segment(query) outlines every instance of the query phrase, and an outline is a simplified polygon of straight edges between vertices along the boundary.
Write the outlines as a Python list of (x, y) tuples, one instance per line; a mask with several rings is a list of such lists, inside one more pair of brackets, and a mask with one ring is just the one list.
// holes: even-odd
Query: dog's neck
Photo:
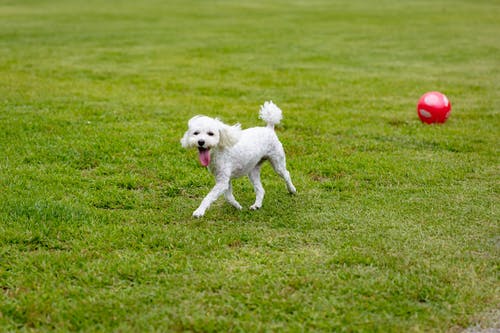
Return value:
[(217, 162), (221, 157), (223, 155), (228, 151), (228, 148), (225, 148), (215, 147), (211, 149), (211, 160), (209, 165), (207, 166), (211, 173), (216, 174), (218, 173), (218, 168), (220, 167)]

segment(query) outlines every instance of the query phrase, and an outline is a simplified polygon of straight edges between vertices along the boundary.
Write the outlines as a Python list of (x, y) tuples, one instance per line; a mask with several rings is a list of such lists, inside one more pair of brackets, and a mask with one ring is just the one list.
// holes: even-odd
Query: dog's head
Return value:
[(188, 129), (180, 141), (182, 146), (185, 148), (198, 148), (199, 152), (200, 163), (204, 166), (208, 166), (210, 163), (210, 150), (216, 147), (222, 149), (228, 148), (236, 144), (239, 139), (241, 131), (240, 123), (233, 126), (227, 125), (217, 119), (204, 116), (195, 116), (188, 121)]

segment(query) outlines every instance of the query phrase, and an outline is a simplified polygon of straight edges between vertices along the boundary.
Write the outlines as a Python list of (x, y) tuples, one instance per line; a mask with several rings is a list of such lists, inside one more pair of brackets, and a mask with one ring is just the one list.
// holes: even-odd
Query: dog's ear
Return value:
[(230, 147), (234, 145), (239, 141), (241, 134), (241, 126), (240, 124), (236, 124), (232, 126), (229, 126), (225, 124), (221, 123), (221, 126), (219, 130), (220, 134), (219, 144), (222, 148), (226, 148)]
[(183, 148), (187, 148), (189, 147), (188, 138), (189, 131), (186, 131), (184, 135), (181, 139), (180, 142)]

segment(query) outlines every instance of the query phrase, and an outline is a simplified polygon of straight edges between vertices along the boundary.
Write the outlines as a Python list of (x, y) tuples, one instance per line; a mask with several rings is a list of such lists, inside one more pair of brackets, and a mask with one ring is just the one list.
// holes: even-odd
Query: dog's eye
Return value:
[(210, 131), (211, 132), (206, 133), (210, 136), (213, 136), (214, 134), (214, 133)]
[(200, 133), (199, 131), (196, 131), (192, 134), (197, 135), (201, 134)]

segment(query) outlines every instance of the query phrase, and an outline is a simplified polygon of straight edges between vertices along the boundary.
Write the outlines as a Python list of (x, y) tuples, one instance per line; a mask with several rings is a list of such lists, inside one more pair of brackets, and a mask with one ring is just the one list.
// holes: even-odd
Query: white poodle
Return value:
[(220, 196), (224, 194), (227, 201), (237, 209), (242, 209), (241, 205), (237, 202), (232, 193), (231, 179), (247, 175), (252, 183), (256, 194), (256, 201), (249, 209), (255, 210), (261, 207), (265, 191), (262, 186), (260, 178), (260, 170), (263, 162), (269, 160), (274, 169), (285, 181), (289, 192), (295, 194), (296, 190), (291, 180), (290, 175), (286, 168), (286, 161), (283, 147), (274, 130), (274, 126), (279, 123), (282, 118), (282, 112), (272, 101), (264, 103), (260, 110), (260, 118), (267, 122), (267, 127), (257, 127), (241, 130), (240, 124), (229, 126), (216, 119), (204, 116), (196, 116), (189, 120), (188, 129), (181, 140), (183, 148), (197, 147), (199, 151), (199, 157), (200, 163), (208, 168), (215, 177), (216, 184), (193, 213), (193, 217), (201, 217), (213, 202)]

